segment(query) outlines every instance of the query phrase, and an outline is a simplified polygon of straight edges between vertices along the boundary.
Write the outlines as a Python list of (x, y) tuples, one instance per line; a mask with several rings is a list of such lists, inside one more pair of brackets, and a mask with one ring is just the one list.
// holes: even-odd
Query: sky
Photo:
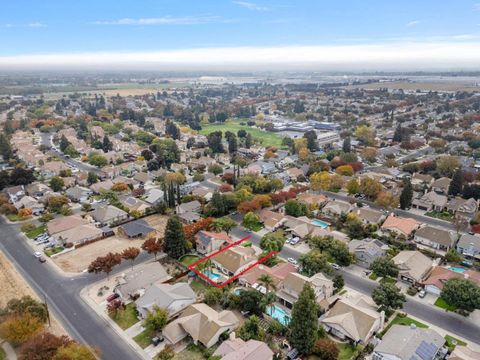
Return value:
[(388, 70), (436, 70), (480, 69), (480, 1), (456, 0), (274, 0), (94, 0), (4, 0), (1, 5), (0, 20), (0, 69), (45, 68), (137, 68), (167, 70), (172, 69), (243, 69)]

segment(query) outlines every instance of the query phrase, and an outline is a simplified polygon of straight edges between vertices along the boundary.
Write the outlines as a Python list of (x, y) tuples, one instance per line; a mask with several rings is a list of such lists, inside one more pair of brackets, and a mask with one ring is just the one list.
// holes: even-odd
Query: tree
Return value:
[(92, 152), (89, 156), (88, 158), (89, 164), (94, 165), (92, 166), (102, 167), (108, 164), (108, 160), (102, 155)]
[(19, 217), (23, 219), (28, 217), (32, 215), (32, 209), (30, 208), (23, 208), (18, 211), (18, 213)]
[(370, 163), (372, 163), (376, 161), (377, 155), (377, 151), (375, 148), (369, 147), (364, 149), (363, 149), (361, 153), (361, 157), (366, 161)]
[(166, 227), (164, 237), (164, 242), (165, 252), (171, 257), (175, 259), (179, 258), (185, 254), (187, 249), (187, 244), (185, 238), (183, 228), (180, 219), (176, 216), (169, 218)]
[(53, 176), (55, 177), (52, 177), (49, 183), (50, 188), (55, 192), (57, 192), (63, 189), (64, 185), (64, 181), (61, 177), (57, 176)]
[(153, 333), (153, 332), (157, 332), (162, 330), (166, 325), (168, 321), (169, 314), (166, 310), (154, 305), (151, 311), (148, 312), (143, 322), (143, 326), (149, 331)]
[(243, 290), (240, 297), (239, 302), (239, 309), (242, 311), (249, 312), (252, 314), (260, 316), (265, 310), (265, 305), (262, 301), (264, 295), (258, 291), (254, 289), (249, 290)]
[(353, 176), (354, 172), (354, 171), (351, 165), (341, 165), (336, 168), (336, 173), (343, 176)]
[(369, 146), (374, 144), (375, 136), (375, 131), (374, 129), (370, 127), (365, 125), (360, 125), (362, 126), (357, 127), (355, 131), (355, 135), (358, 139), (361, 142), (365, 145)]
[(221, 300), (223, 293), (222, 289), (219, 288), (215, 286), (210, 286), (205, 290), (204, 295), (204, 300), (207, 305), (212, 306), (219, 304)]
[(98, 182), (98, 177), (96, 173), (92, 172), (88, 172), (87, 178), (87, 182), (90, 186), (91, 185), (95, 183)]
[(172, 346), (168, 344), (164, 347), (164, 349), (158, 353), (157, 358), (159, 360), (172, 360), (175, 356), (175, 352)]
[(364, 194), (365, 196), (371, 200), (375, 200), (378, 195), (382, 190), (382, 185), (376, 180), (369, 178), (363, 178), (360, 183), (360, 192)]
[(161, 250), (161, 244), (160, 239), (150, 238), (146, 240), (145, 240), (143, 244), (141, 246), (142, 250), (146, 251), (149, 254), (154, 254), (155, 260), (157, 259), (157, 255)]
[(319, 190), (329, 190), (331, 186), (331, 176), (327, 171), (324, 171), (319, 173), (314, 173), (309, 177), (312, 190), (318, 191)]
[(60, 140), (59, 147), (62, 152), (64, 152), (67, 147), (71, 144), (65, 136), (66, 135), (62, 135)]
[(87, 346), (78, 344), (78, 343), (73, 342), (68, 345), (60, 347), (55, 355), (51, 360), (96, 360), (96, 356), (95, 356), (93, 351)]
[(250, 200), (252, 201), (243, 201), (238, 205), (237, 210), (241, 213), (247, 213), (256, 211), (260, 209), (261, 207), (261, 205), (256, 201)]
[(13, 157), (13, 152), (9, 141), (8, 138), (5, 133), (0, 133), (0, 154), (6, 161), (11, 160), (9, 159)]
[(377, 305), (383, 310), (389, 311), (399, 309), (401, 309), (406, 299), (405, 295), (401, 293), (399, 288), (395, 284), (384, 282), (372, 291), (372, 298)]
[(308, 130), (310, 131), (305, 132), (303, 136), (306, 140), (307, 147), (309, 151), (314, 152), (318, 150), (317, 140), (317, 136), (315, 131), (313, 130)]
[(410, 207), (412, 202), (413, 194), (413, 190), (412, 185), (410, 179), (406, 179), (404, 182), (402, 191), (400, 197), (399, 201), (401, 210), (404, 210)]
[(448, 195), (456, 196), (462, 193), (464, 179), (464, 175), (462, 170), (463, 169), (460, 168), (456, 169), (454, 173), (448, 189)]
[(135, 247), (129, 247), (125, 249), (124, 249), (121, 255), (123, 259), (128, 260), (131, 262), (132, 269), (133, 271), (133, 267), (135, 259), (137, 258), (140, 253), (140, 249), (139, 249)]
[(233, 228), (237, 226), (237, 224), (234, 220), (229, 217), (221, 217), (223, 218), (218, 218), (213, 220), (212, 225), (211, 223), (212, 228), (219, 232), (224, 231), (228, 234)]
[(393, 260), (387, 257), (378, 257), (373, 260), (370, 266), (370, 270), (375, 274), (380, 277), (388, 277), (397, 278), (399, 270), (393, 261)]
[(336, 343), (329, 339), (320, 339), (316, 341), (312, 351), (320, 360), (337, 360), (340, 352), (338, 347)]
[(335, 292), (337, 292), (341, 289), (342, 289), (345, 284), (345, 282), (343, 276), (340, 274), (336, 275), (335, 276), (333, 279), (333, 284)]
[(223, 135), (221, 131), (216, 131), (209, 133), (207, 136), (208, 145), (214, 154), (215, 153), (222, 153), (224, 152), (224, 148), (222, 142), (222, 135)]
[(319, 250), (311, 250), (310, 251), (300, 256), (299, 261), (302, 271), (306, 276), (310, 277), (320, 272), (331, 273), (332, 269), (328, 262), (326, 255), (322, 254)]
[(351, 139), (348, 135), (344, 140), (343, 142), (342, 149), (344, 153), (348, 153), (351, 152)]
[(258, 203), (259, 203), (262, 208), (268, 207), (272, 206), (271, 196), (264, 194), (257, 194), (252, 200)]
[(43, 322), (46, 322), (48, 317), (47, 310), (45, 304), (32, 298), (31, 296), (23, 296), (23, 297), (9, 300), (2, 312), (2, 315), (20, 316), (26, 314), (31, 315), (39, 319)]
[(113, 145), (108, 136), (106, 135), (105, 135), (102, 142), (102, 150), (106, 153), (112, 150), (113, 150)]
[(462, 278), (449, 279), (446, 283), (445, 283), (440, 296), (450, 305), (454, 306), (463, 312), (468, 314), (476, 309), (480, 309), (480, 287), (470, 280)]
[(315, 294), (309, 283), (305, 283), (297, 301), (294, 304), (292, 312), (292, 317), (289, 323), (289, 332), (288, 339), (291, 345), (301, 353), (309, 354), (312, 349), (316, 339), (318, 327), (318, 306), (316, 300)]
[(260, 321), (257, 316), (253, 315), (247, 320), (244, 323), (238, 332), (238, 336), (245, 341), (252, 340), (250, 339), (257, 340), (263, 340), (265, 333), (260, 325)]
[(399, 198), (386, 191), (381, 191), (378, 195), (375, 201), (375, 204), (386, 209), (394, 209), (398, 207), (399, 202)]
[(89, 273), (98, 273), (102, 272), (106, 273), (108, 279), (111, 272), (115, 266), (120, 264), (122, 260), (122, 256), (120, 254), (116, 253), (109, 252), (107, 255), (98, 257), (89, 265), (88, 270)]
[(22, 344), (29, 340), (42, 331), (43, 327), (43, 322), (38, 318), (30, 314), (26, 314), (22, 315), (18, 315), (7, 317), (0, 325), (0, 337), (5, 340), (11, 343), (12, 345), (17, 346)]
[(346, 188), (348, 192), (348, 193), (352, 195), (357, 194), (360, 192), (360, 185), (357, 179), (352, 179), (346, 184)]
[(286, 202), (285, 207), (285, 213), (288, 215), (296, 217), (304, 216), (307, 214), (308, 210), (305, 204), (300, 203), (295, 200), (291, 199)]
[(20, 352), (19, 360), (51, 360), (54, 356), (60, 347), (68, 345), (73, 341), (64, 335), (62, 336), (56, 336), (48, 332), (44, 332), (34, 337), (27, 342), (21, 347)]
[(222, 173), (223, 171), (223, 167), (221, 165), (217, 164), (213, 164), (208, 167), (208, 172), (212, 173), (216, 176)]
[(264, 235), (261, 239), (259, 244), (261, 249), (266, 252), (276, 251), (279, 252), (281, 251), (284, 245), (286, 239), (283, 233), (283, 231), (277, 231), (275, 232), (271, 232)]
[(460, 165), (459, 161), (457, 157), (448, 155), (444, 155), (444, 156), (439, 157), (436, 162), (438, 172), (443, 176), (452, 177), (455, 171)]
[(252, 212), (247, 212), (249, 213), (245, 214), (242, 224), (245, 228), (252, 230), (254, 230), (261, 225), (259, 216), (256, 214)]

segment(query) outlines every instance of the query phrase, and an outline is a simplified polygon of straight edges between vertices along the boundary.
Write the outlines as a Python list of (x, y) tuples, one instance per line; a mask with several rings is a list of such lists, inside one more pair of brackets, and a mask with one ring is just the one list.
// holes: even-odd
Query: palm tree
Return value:
[(276, 286), (272, 278), (269, 274), (261, 274), (257, 281), (264, 285), (265, 289), (266, 287), (266, 292), (269, 293), (269, 290), (276, 290)]

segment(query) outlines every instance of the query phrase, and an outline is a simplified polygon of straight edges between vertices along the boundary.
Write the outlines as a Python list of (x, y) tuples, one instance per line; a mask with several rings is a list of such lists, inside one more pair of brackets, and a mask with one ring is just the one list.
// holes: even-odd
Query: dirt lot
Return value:
[(140, 248), (145, 239), (136, 239), (132, 240), (115, 236), (111, 237), (107, 238), (79, 248), (54, 258), (53, 259), (57, 265), (61, 267), (66, 272), (81, 272), (88, 268), (90, 263), (99, 256), (103, 256), (110, 252), (120, 252), (129, 247), (135, 247)]
[[(33, 290), (23, 278), (16, 270), (13, 264), (4, 255), (0, 250), (0, 307), (4, 307), (8, 301), (17, 298), (28, 295), (36, 299), (40, 299)], [(61, 335), (66, 334), (66, 332), (57, 320), (53, 316), (51, 328), (47, 329), (49, 331), (57, 335)]]
[(163, 237), (163, 236), (165, 230), (166, 224), (169, 218), (168, 216), (158, 214), (154, 214), (147, 217), (143, 218), (150, 226), (156, 229), (159, 237)]

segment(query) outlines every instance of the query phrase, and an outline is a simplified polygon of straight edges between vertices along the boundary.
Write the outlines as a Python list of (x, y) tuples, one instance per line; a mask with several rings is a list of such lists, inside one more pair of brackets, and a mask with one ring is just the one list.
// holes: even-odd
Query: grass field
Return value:
[(154, 335), (150, 330), (145, 329), (145, 330), (140, 333), (141, 334), (136, 335), (133, 339), (143, 350), (151, 344), (151, 340)]
[[(264, 146), (274, 146), (278, 148), (282, 148), (282, 137), (277, 134), (272, 132), (268, 132), (255, 128), (250, 127), (246, 124), (246, 120), (229, 120), (224, 123), (220, 124), (214, 124), (202, 125), (202, 130), (200, 130), (200, 134), (205, 135), (215, 131), (222, 131), (224, 134), (227, 130), (237, 134), (238, 130), (242, 129), (251, 134), (253, 138)], [(241, 125), (242, 121), (246, 125)]]
[(117, 324), (121, 329), (125, 330), (132, 326), (138, 322), (136, 307), (134, 303), (131, 303), (125, 306), (127, 307), (123, 310), (118, 311), (116, 314), (110, 316)]
[(180, 260), (180, 261), (183, 265), (188, 266), (196, 261), (200, 260), (200, 257), (196, 255), (184, 255)]
[(446, 346), (451, 350), (449, 351), (453, 351), (457, 345), (461, 346), (465, 346), (468, 345), (464, 342), (453, 337), (449, 335), (446, 335), (445, 338), (446, 342)]
[(447, 211), (440, 212), (436, 211), (431, 211), (426, 213), (425, 212), (425, 216), (430, 216), (428, 217), (436, 218), (442, 220), (449, 221), (449, 222), (453, 221), (454, 216), (451, 213)]
[(25, 234), (28, 238), (33, 239), (41, 234), (43, 234), (46, 230), (46, 226), (44, 225), (42, 225), (37, 227), (33, 230), (25, 233)]
[(6, 358), (6, 354), (4, 350), (2, 350), (4, 349), (0, 347), (0, 360), (5, 360)]
[(396, 315), (396, 316), (388, 325), (381, 334), (385, 334), (390, 328), (392, 326), (396, 324), (398, 325), (409, 326), (412, 324), (415, 324), (417, 328), (428, 328), (428, 326), (427, 325), (415, 320), (405, 316)]
[(456, 307), (447, 303), (443, 298), (439, 297), (435, 302), (434, 305), (447, 311), (456, 311), (457, 309)]

